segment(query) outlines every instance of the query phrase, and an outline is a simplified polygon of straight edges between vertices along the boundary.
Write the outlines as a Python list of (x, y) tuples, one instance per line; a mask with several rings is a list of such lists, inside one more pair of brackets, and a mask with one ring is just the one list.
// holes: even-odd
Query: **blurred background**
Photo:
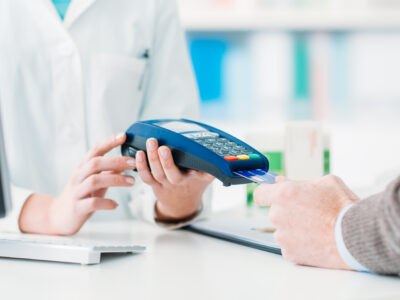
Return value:
[(342, 177), (348, 185), (362, 197), (380, 190), (400, 172), (400, 0), (179, 0), (182, 23), (187, 33), (188, 45), (200, 90), (201, 100), (202, 121), (218, 126), (232, 134), (244, 138), (255, 132), (263, 132), (268, 150), (283, 151), (285, 127), (286, 122), (296, 120), (314, 120), (320, 122), (325, 134), (325, 144), (330, 153), (330, 164), (329, 171)]

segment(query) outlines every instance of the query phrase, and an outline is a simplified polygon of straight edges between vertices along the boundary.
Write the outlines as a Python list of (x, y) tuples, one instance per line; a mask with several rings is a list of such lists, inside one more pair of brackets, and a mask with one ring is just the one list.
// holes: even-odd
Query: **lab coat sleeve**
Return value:
[[(188, 53), (184, 33), (180, 24), (177, 7), (175, 0), (155, 0), (155, 12), (153, 38), (147, 74), (145, 78), (143, 103), (139, 117), (142, 120), (165, 118), (176, 118), (199, 119), (199, 95), (191, 62)], [(138, 178), (137, 186), (134, 190), (130, 204), (133, 215), (155, 224), (171, 229), (182, 227), (193, 221), (206, 216), (210, 211), (211, 192), (210, 188), (205, 192), (202, 206), (193, 220), (182, 223), (172, 224), (164, 224), (155, 222), (155, 208), (156, 198), (151, 188), (145, 184)]]
[(20, 232), (19, 225), (19, 219), (21, 211), (24, 205), (26, 200), (33, 194), (33, 191), (12, 185), (11, 184), (11, 189), (12, 209), (10, 214), (4, 219), (0, 221), (0, 231), (15, 232)]

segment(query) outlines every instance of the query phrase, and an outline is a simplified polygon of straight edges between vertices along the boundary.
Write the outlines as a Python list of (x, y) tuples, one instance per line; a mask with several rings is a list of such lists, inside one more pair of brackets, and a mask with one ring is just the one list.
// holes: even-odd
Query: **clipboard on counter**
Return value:
[(215, 215), (205, 220), (198, 221), (184, 228), (189, 231), (209, 236), (260, 250), (276, 254), (281, 255), (281, 249), (274, 239), (273, 234), (274, 228), (265, 215), (257, 215), (257, 216), (245, 214), (225, 214), (221, 215)]

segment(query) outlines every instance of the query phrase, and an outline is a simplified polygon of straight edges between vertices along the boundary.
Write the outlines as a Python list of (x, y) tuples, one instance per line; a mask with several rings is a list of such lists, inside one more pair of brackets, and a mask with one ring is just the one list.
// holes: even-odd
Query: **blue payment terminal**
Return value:
[(250, 183), (252, 181), (241, 176), (236, 175), (235, 172), (261, 169), (269, 171), (269, 162), (267, 158), (256, 150), (242, 141), (222, 131), (208, 125), (193, 121), (184, 119), (165, 119), (159, 120), (142, 121), (134, 123), (127, 131), (127, 139), (121, 149), (124, 156), (135, 157), (137, 152), (141, 150), (146, 152), (146, 141), (150, 138), (156, 138), (160, 145), (168, 146), (171, 150), (176, 165), (183, 169), (192, 169), (202, 171), (211, 174), (222, 182), (224, 186)]

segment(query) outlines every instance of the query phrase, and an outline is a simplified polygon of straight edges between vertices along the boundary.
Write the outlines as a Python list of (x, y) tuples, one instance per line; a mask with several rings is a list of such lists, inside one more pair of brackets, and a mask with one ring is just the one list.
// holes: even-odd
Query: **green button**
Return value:
[(260, 158), (260, 155), (256, 154), (251, 154), (247, 155), (252, 159), (255, 159)]

